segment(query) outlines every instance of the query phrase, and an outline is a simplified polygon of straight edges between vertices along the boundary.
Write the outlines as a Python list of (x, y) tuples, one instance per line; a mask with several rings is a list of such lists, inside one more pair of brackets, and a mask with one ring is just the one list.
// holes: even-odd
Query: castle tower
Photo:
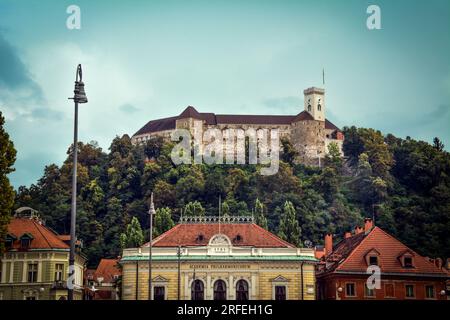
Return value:
[(325, 90), (320, 88), (312, 87), (304, 90), (304, 107), (305, 111), (309, 113), (315, 120), (320, 121), (325, 121)]

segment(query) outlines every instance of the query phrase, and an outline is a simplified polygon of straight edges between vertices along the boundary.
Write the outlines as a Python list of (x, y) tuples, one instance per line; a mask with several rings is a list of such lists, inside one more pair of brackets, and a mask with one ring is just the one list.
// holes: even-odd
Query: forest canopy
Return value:
[[(445, 258), (449, 256), (450, 242), (447, 234), (450, 229), (450, 156), (438, 138), (431, 144), (409, 138), (402, 139), (371, 129), (348, 127), (343, 129), (346, 138), (344, 144), (345, 159), (340, 158), (337, 147), (332, 144), (322, 168), (294, 164), (295, 153), (289, 141), (282, 141), (279, 172), (271, 177), (258, 174), (259, 167), (251, 165), (174, 165), (170, 158), (172, 145), (156, 138), (143, 145), (133, 146), (129, 136), (115, 137), (106, 153), (95, 142), (79, 143), (77, 234), (84, 244), (84, 251), (89, 259), (89, 265), (96, 265), (99, 259), (118, 256), (122, 247), (143, 242), (140, 232), (148, 241), (148, 201), (153, 191), (157, 213), (154, 233), (160, 234), (177, 223), (180, 215), (218, 215), (219, 196), (222, 200), (222, 215), (253, 215), (257, 223), (289, 241), (301, 246), (321, 245), (325, 233), (330, 232), (339, 237), (363, 222), (364, 217), (374, 218), (375, 224), (392, 234), (422, 255)], [(46, 166), (42, 178), (28, 188), (23, 186), (17, 189), (14, 208), (29, 206), (39, 211), (47, 226), (62, 234), (69, 233), (72, 159), (70, 147), (66, 161), (60, 166), (53, 164)]]

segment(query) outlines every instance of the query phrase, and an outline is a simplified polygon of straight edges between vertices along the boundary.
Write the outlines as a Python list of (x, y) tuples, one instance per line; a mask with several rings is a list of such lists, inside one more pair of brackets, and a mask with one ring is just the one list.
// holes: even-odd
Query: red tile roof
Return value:
[(99, 277), (103, 278), (102, 283), (112, 283), (114, 280), (114, 276), (119, 276), (121, 275), (121, 271), (118, 264), (118, 260), (116, 259), (101, 259), (101, 260), (98, 266), (93, 275), (95, 280), (97, 281)]
[[(210, 113), (200, 113), (193, 106), (189, 106), (178, 116), (154, 120), (150, 121), (134, 134), (134, 136), (153, 132), (168, 130), (174, 130), (176, 127), (176, 119), (192, 118), (205, 121), (207, 125), (226, 124), (242, 124), (265, 125), (290, 125), (292, 122), (309, 120), (313, 120), (313, 118), (308, 112), (303, 111), (296, 115), (229, 115)], [(328, 120), (325, 120), (325, 128), (327, 129), (340, 131), (340, 129)]]
[(38, 219), (32, 218), (22, 218), (14, 217), (8, 226), (8, 230), (7, 233), (16, 237), (17, 238), (13, 243), (12, 249), (20, 249), (20, 238), (23, 234), (27, 233), (31, 234), (33, 238), (30, 244), (29, 249), (68, 249), (69, 247), (65, 242), (60, 239), (60, 236), (53, 231), (45, 227)]
[[(444, 275), (447, 273), (435, 265), (426, 258), (421, 256), (393, 237), (379, 227), (374, 227), (366, 234), (363, 232), (342, 240), (333, 248), (333, 252), (324, 259), (328, 266), (326, 272), (331, 271), (360, 272), (366, 272), (368, 266), (365, 257), (369, 251), (374, 250), (379, 253), (379, 265), (382, 273), (419, 274), (429, 274)], [(404, 268), (401, 263), (400, 258), (404, 252), (409, 252), (413, 255), (414, 261), (414, 268)]]
[[(158, 247), (194, 246), (205, 246), (213, 236), (219, 233), (219, 224), (204, 224), (189, 223), (185, 224), (179, 224), (174, 227), (153, 240), (153, 246)], [(232, 242), (234, 246), (272, 247), (279, 248), (293, 247), (295, 246), (281, 239), (268, 231), (253, 223), (238, 223), (234, 224), (222, 224), (220, 227), (220, 233), (225, 234)], [(236, 236), (240, 235), (240, 239)], [(144, 246), (148, 246), (147, 242)]]

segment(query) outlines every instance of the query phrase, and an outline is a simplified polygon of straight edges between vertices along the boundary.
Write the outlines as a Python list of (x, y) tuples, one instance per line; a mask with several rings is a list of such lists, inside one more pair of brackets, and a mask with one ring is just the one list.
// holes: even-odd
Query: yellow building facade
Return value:
[[(152, 260), (151, 264), (152, 280), (151, 299), (159, 300), (315, 300), (315, 276), (314, 272), (316, 261), (313, 250), (308, 248), (297, 248), (258, 226), (249, 220), (239, 222), (233, 221), (226, 223), (207, 222), (200, 220), (181, 223), (152, 241)], [(122, 298), (126, 300), (147, 300), (149, 293), (149, 246), (147, 244), (139, 248), (125, 249), (120, 262), (122, 266)]]

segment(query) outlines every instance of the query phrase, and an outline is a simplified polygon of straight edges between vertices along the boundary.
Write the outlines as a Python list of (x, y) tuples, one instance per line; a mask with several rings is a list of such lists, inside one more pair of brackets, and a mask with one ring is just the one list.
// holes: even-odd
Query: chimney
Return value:
[(346, 239), (351, 237), (351, 232), (345, 232), (344, 238)]
[(372, 230), (373, 226), (373, 222), (371, 218), (365, 218), (365, 222), (364, 229), (365, 234), (367, 234)]
[(363, 232), (363, 228), (362, 228), (358, 226), (356, 226), (355, 229), (355, 234), (359, 234), (359, 233)]
[(443, 264), (443, 260), (440, 258), (436, 258), (434, 262), (437, 268), (441, 269)]
[(333, 244), (332, 235), (331, 233), (327, 233), (325, 237), (325, 255), (327, 255), (331, 254), (333, 249)]

